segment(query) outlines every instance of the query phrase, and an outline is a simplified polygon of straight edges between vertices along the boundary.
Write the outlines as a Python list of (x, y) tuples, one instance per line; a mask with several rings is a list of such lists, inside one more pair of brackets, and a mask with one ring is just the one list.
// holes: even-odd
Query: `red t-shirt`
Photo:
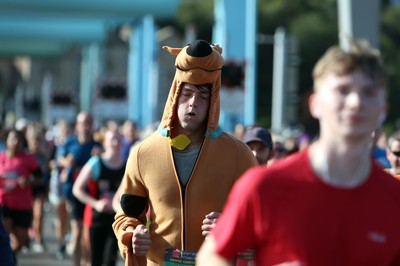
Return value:
[(273, 166), (249, 169), (235, 185), (215, 229), (212, 233), (217, 243), (216, 252), (224, 258), (233, 258), (238, 252), (251, 248), (255, 248), (257, 265), (273, 265), (288, 262), (298, 262), (302, 265), (346, 266), (365, 265), (400, 265), (400, 182), (382, 170), (380, 166), (373, 164), (370, 176), (365, 182), (356, 188), (346, 189), (334, 187), (326, 184), (317, 177), (310, 166), (307, 148), (304, 152), (296, 154)]
[(22, 188), (17, 186), (13, 189), (7, 189), (12, 182), (15, 187), (17, 177), (22, 176), (27, 179), (28, 179), (33, 172), (39, 168), (39, 165), (37, 160), (34, 156), (24, 152), (16, 156), (10, 157), (6, 156), (6, 151), (2, 151), (0, 154), (0, 177), (2, 180), (0, 187), (0, 204), (14, 210), (31, 210), (33, 202), (32, 195), (31, 187), (27, 186)]

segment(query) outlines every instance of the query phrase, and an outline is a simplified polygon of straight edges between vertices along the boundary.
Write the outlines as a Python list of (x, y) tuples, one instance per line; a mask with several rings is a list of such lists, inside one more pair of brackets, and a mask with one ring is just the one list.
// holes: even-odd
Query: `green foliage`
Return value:
[(381, 38), (380, 47), (388, 73), (389, 80), (388, 91), (389, 110), (385, 125), (385, 131), (392, 131), (400, 129), (400, 89), (400, 77), (398, 74), (400, 67), (400, 56), (398, 49), (400, 46), (400, 29), (397, 24), (400, 20), (400, 6), (395, 7), (391, 6), (387, 6), (382, 10), (381, 25)]
[(304, 13), (323, 13), (328, 19), (335, 16), (336, 0), (259, 0), (259, 16), (260, 20), (259, 27), (262, 32), (264, 28), (268, 32), (274, 32), (276, 28), (281, 26), (286, 27), (294, 20), (298, 17), (304, 15)]
[[(315, 131), (316, 124), (308, 114), (305, 103), (312, 87), (311, 73), (314, 65), (320, 56), (325, 52), (327, 48), (339, 42), (338, 35), (337, 0), (258, 0), (258, 33), (272, 35), (278, 27), (285, 27), (288, 33), (299, 41), (299, 54), (301, 61), (299, 68), (299, 89), (300, 105), (299, 109), (300, 119), (299, 123), (305, 125), (306, 130)], [(381, 22), (381, 34), (380, 47), (389, 75), (388, 98), (390, 108), (384, 128), (400, 128), (400, 75), (396, 74), (400, 71), (400, 54), (398, 50), (400, 46), (400, 29), (399, 25), (400, 17), (400, 7), (391, 6), (388, 2), (383, 0)], [(257, 120), (264, 124), (270, 122), (272, 86), (273, 45), (259, 44), (257, 53), (259, 59), (257, 63), (258, 75), (257, 84), (258, 88), (257, 111), (258, 116)], [(182, 3), (177, 19), (177, 23), (182, 30), (188, 24), (195, 25), (199, 37), (211, 40), (214, 17), (213, 8), (214, 0), (187, 0)]]
[[(309, 116), (308, 108), (306, 104), (309, 93), (312, 88), (312, 82), (311, 75), (314, 64), (327, 48), (338, 43), (338, 33), (336, 4), (336, 0), (260, 0), (259, 4), (258, 25), (258, 31), (265, 34), (272, 35), (278, 27), (282, 26), (286, 28), (289, 35), (295, 37), (299, 44), (299, 50), (300, 64), (298, 69), (299, 73), (299, 123), (303, 124), (307, 130), (312, 132), (318, 130), (316, 121)], [(258, 94), (262, 100), (258, 99), (258, 107), (257, 114), (262, 117), (271, 115), (270, 111), (272, 91), (272, 63), (273, 47), (259, 46), (258, 54), (259, 58), (258, 68), (262, 75), (259, 74), (258, 86), (259, 88)], [(264, 106), (268, 106), (267, 110)]]
[(177, 25), (183, 30), (188, 25), (193, 25), (195, 28), (197, 33), (197, 37), (208, 41), (212, 41), (212, 31), (214, 20), (214, 0), (187, 0), (182, 2), (178, 11), (178, 15), (176, 19)]
[(338, 43), (336, 21), (334, 20), (329, 21), (323, 14), (309, 12), (299, 16), (293, 20), (290, 24), (289, 32), (298, 39), (300, 47), (301, 64), (299, 68), (299, 76), (301, 77), (299, 86), (300, 92), (304, 92), (312, 88), (312, 82), (311, 75), (314, 64), (326, 50), (329, 47)]

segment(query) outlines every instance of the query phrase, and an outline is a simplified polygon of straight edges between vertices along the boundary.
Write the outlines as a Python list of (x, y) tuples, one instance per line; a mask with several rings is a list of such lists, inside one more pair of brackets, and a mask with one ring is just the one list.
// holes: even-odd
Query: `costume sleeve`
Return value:
[(112, 226), (117, 239), (120, 252), (125, 261), (125, 265), (138, 265), (136, 263), (140, 260), (145, 259), (145, 256), (140, 258), (135, 256), (132, 251), (132, 245), (131, 241), (132, 237), (132, 232), (127, 232), (126, 228), (130, 226), (135, 227), (140, 224), (146, 225), (146, 214), (148, 207), (147, 195), (145, 187), (140, 175), (140, 169), (138, 159), (138, 149), (131, 153), (128, 159), (124, 176), (120, 185), (121, 187), (121, 199), (124, 199), (122, 206), (121, 204), (122, 210), (115, 215), (115, 220)]
[(235, 257), (240, 252), (250, 248), (255, 248), (257, 241), (257, 236), (260, 232), (260, 227), (256, 224), (260, 224), (260, 213), (259, 194), (256, 183), (254, 181), (255, 177), (252, 170), (245, 173), (235, 184), (229, 196), (221, 215), (218, 220), (215, 228), (213, 229), (212, 234), (216, 242), (216, 252), (221, 256), (229, 260)]

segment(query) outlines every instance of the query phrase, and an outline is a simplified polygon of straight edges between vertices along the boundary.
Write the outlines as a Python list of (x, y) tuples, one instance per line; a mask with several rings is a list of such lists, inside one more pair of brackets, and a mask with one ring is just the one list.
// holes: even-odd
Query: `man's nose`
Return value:
[(353, 92), (348, 95), (347, 103), (351, 106), (353, 107), (357, 107), (361, 106), (362, 102), (362, 96), (357, 92)]
[(194, 94), (194, 96), (193, 94), (189, 101), (190, 105), (193, 106), (197, 106), (197, 101), (199, 97), (200, 96), (198, 96)]

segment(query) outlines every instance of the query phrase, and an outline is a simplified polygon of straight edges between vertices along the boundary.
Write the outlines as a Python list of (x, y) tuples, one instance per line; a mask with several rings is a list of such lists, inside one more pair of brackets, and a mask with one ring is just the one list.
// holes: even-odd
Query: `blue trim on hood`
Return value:
[(222, 133), (222, 129), (218, 126), (217, 130), (216, 131), (210, 130), (212, 129), (207, 129), (207, 130), (205, 135), (206, 139), (217, 139)]
[(166, 128), (162, 128), (161, 125), (161, 124), (159, 125), (157, 130), (160, 134), (161, 135), (165, 137), (168, 137), (170, 134), (170, 129)]

